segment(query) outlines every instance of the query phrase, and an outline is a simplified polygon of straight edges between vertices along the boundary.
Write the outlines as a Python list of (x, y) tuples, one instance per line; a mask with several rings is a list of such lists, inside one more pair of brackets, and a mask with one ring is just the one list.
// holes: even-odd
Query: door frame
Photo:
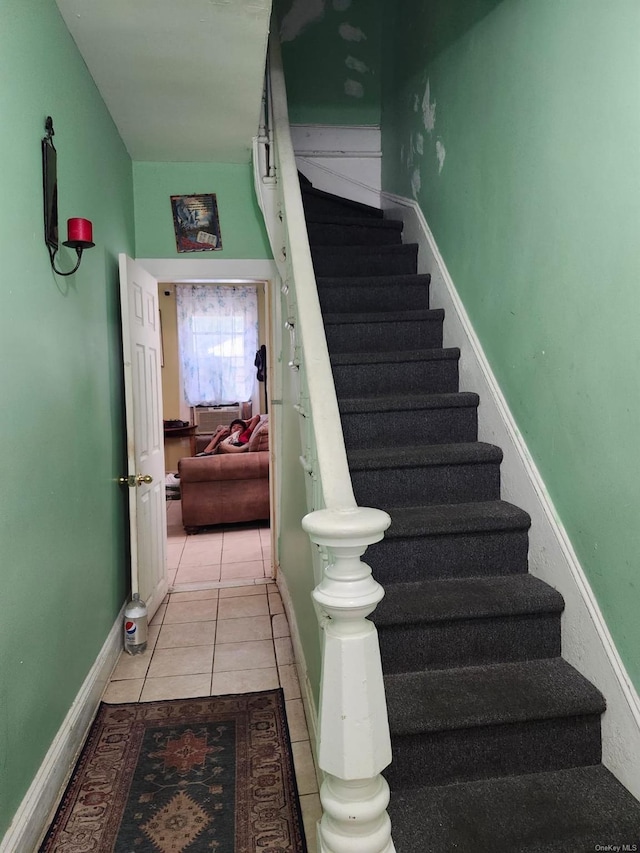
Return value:
[(273, 580), (277, 577), (279, 563), (277, 537), (278, 521), (277, 487), (278, 467), (273, 459), (277, 445), (277, 418), (273, 416), (273, 399), (281, 396), (274, 389), (274, 380), (278, 386), (277, 371), (272, 369), (275, 340), (276, 315), (280, 302), (276, 295), (276, 289), (280, 284), (280, 278), (275, 261), (266, 259), (250, 259), (246, 260), (207, 258), (198, 259), (152, 258), (135, 258), (136, 262), (149, 272), (161, 284), (215, 284), (220, 282), (243, 284), (264, 283), (266, 329), (268, 360), (267, 407), (270, 415), (269, 470), (270, 492), (270, 531)]

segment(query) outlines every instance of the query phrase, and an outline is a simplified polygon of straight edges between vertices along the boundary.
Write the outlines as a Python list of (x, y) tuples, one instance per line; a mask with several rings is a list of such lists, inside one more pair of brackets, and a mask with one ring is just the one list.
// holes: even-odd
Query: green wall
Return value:
[(640, 689), (640, 557), (640, 452), (640, 400), (638, 394), (640, 290), (640, 4), (635, 0), (505, 0), (501, 3), (478, 0), (407, 0), (403, 4), (385, 3), (384, 32), (391, 34), (385, 49), (383, 112), (383, 189), (418, 199), (510, 407), (567, 530), (631, 678)]
[(300, 11), (306, 4), (290, 0), (276, 0), (274, 6), (282, 41), (282, 54), (286, 80), (290, 122), (294, 124), (375, 125), (380, 124), (380, 38), (381, 0), (321, 0), (306, 5), (307, 15)]
[[(261, 213), (255, 197), (252, 166), (214, 163), (169, 163), (135, 162), (133, 166), (135, 203), (136, 256), (140, 258), (227, 259), (260, 259), (272, 257)], [(211, 193), (216, 193), (222, 243), (222, 250), (177, 254), (170, 198), (173, 195)]]
[[(133, 203), (130, 159), (52, 0), (4, 0), (0, 14), (0, 180), (3, 202), (0, 212), (0, 255), (2, 259), (2, 307), (0, 317), (2, 412), (0, 432), (3, 460), (0, 523), (2, 550), (2, 593), (0, 597), (0, 835), (1, 839), (114, 623), (127, 591), (125, 536), (125, 497), (115, 480), (126, 468), (123, 450), (117, 264), (118, 251), (133, 251)], [(41, 141), (46, 115), (53, 116), (58, 157), (59, 212), (65, 239), (67, 217), (80, 216), (93, 220), (96, 247), (87, 252), (78, 273), (65, 279), (53, 275), (43, 238)], [(62, 248), (57, 264), (70, 270), (76, 254)]]

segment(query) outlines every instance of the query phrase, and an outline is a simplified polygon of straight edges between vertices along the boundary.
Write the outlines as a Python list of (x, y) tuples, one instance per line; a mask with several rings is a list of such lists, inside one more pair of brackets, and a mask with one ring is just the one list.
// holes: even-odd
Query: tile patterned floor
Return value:
[(170, 587), (184, 591), (207, 584), (217, 586), (221, 585), (262, 583), (272, 577), (270, 530), (268, 524), (256, 525), (231, 525), (207, 529), (198, 534), (187, 536), (182, 525), (180, 501), (167, 501), (167, 564)]
[(283, 687), (298, 788), (309, 853), (316, 853), (315, 825), (321, 814), (317, 781), (286, 615), (277, 587), (271, 578), (270, 540), (268, 527), (233, 529), (187, 537), (181, 527), (179, 501), (168, 502), (168, 559), (170, 592), (149, 624), (148, 650), (142, 655), (132, 656), (122, 652), (103, 697), (106, 702), (137, 702), (257, 691)]

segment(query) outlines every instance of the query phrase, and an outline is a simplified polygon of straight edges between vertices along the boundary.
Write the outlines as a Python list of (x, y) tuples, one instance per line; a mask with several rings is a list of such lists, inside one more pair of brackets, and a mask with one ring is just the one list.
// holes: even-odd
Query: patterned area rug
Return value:
[(222, 853), (307, 853), (299, 807), (282, 690), (238, 695), (120, 705), (101, 704), (86, 743), (40, 853), (83, 853), (87, 851), (122, 853), (194, 853), (208, 850)]

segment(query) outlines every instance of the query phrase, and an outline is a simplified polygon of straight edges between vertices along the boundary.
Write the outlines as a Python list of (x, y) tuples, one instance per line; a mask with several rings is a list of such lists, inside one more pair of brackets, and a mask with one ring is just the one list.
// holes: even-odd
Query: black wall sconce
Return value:
[(68, 272), (62, 272), (55, 267), (55, 256), (59, 248), (58, 229), (57, 182), (57, 152), (53, 144), (54, 131), (52, 119), (49, 115), (46, 120), (45, 125), (46, 134), (42, 141), (43, 186), (44, 200), (44, 226), (45, 242), (49, 252), (52, 269), (59, 275), (67, 276), (76, 272), (80, 265), (84, 249), (90, 248), (95, 245), (92, 239), (92, 224), (90, 220), (79, 218), (71, 218), (67, 220), (68, 238), (62, 245), (75, 249), (77, 254), (77, 262), (74, 268)]

